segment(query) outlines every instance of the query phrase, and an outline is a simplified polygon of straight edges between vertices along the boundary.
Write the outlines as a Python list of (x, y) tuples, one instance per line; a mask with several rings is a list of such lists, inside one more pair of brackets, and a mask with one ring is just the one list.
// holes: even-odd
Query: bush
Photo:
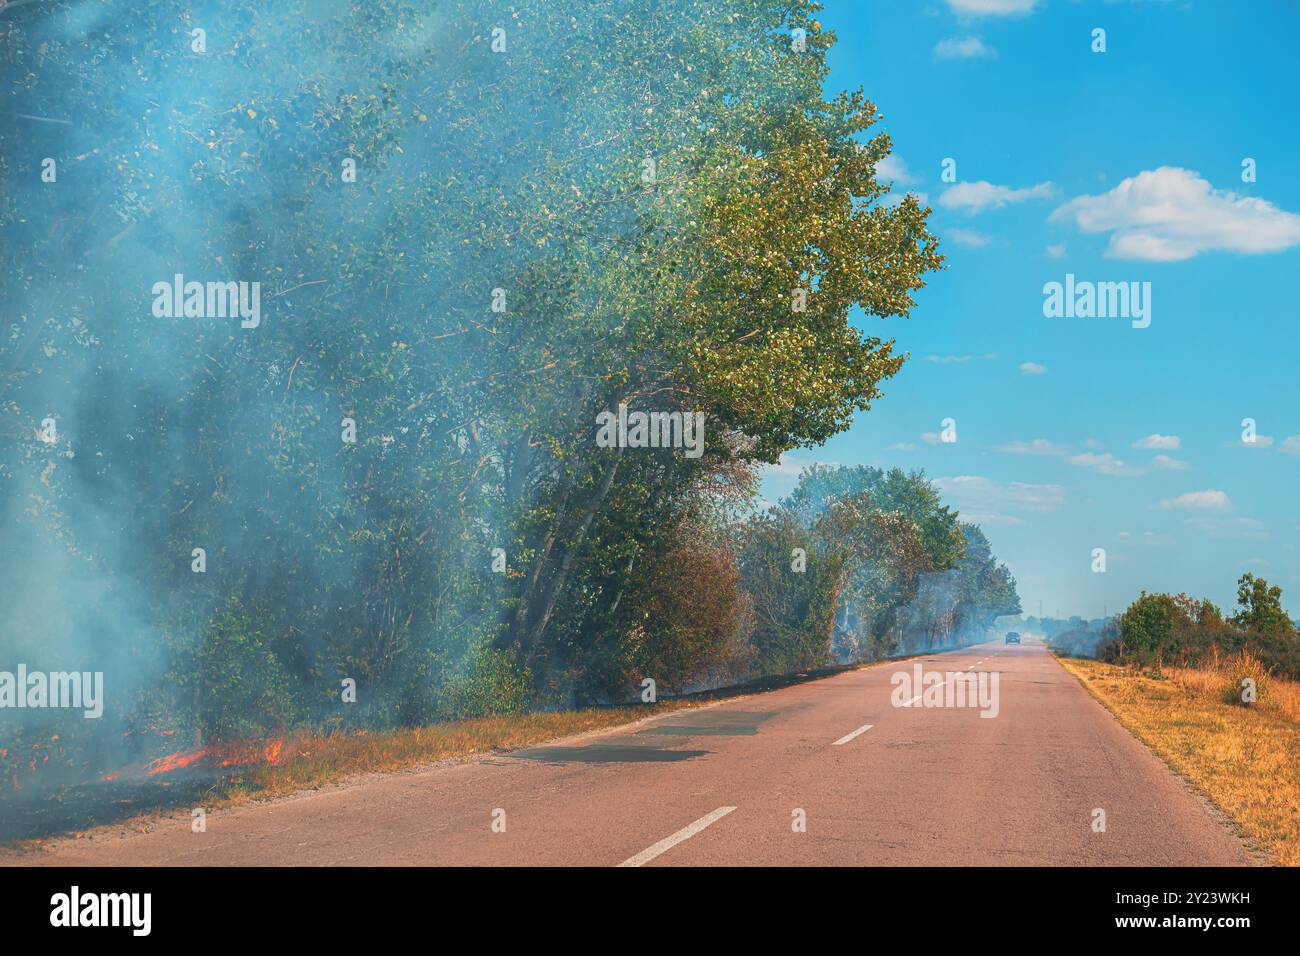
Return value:
[(1266, 705), (1272, 702), (1271, 674), (1270, 669), (1253, 653), (1248, 649), (1244, 649), (1227, 660), (1224, 669), (1225, 679), (1221, 697), (1225, 703), (1241, 706), (1252, 706), (1246, 699), (1245, 681), (1254, 681), (1254, 704)]
[(617, 692), (633, 687), (638, 694), (642, 677), (655, 678), (660, 691), (684, 692), (696, 686), (716, 686), (741, 678), (749, 664), (746, 637), (752, 625), (748, 598), (742, 588), (736, 552), (723, 545), (699, 541), (680, 544), (661, 561), (649, 567), (631, 595), (627, 606), (631, 620), (637, 622), (623, 642), (629, 666), (608, 683), (608, 691)]
[(1123, 614), (1120, 621), (1122, 646), (1120, 654), (1126, 662), (1142, 665), (1151, 665), (1162, 659), (1166, 648), (1175, 644), (1176, 631), (1185, 623), (1189, 623), (1173, 598), (1167, 594), (1148, 594), (1144, 592)]
[(451, 681), (446, 689), (445, 718), (454, 720), (506, 715), (520, 713), (527, 708), (532, 675), (528, 668), (519, 668), (511, 652), (486, 648), (476, 655), (465, 674)]
[(280, 730), (292, 722), (293, 709), (289, 678), (264, 634), (236, 599), (232, 598), (211, 624), (198, 650), (193, 672), (195, 676), (194, 698), (203, 741), (242, 739)]

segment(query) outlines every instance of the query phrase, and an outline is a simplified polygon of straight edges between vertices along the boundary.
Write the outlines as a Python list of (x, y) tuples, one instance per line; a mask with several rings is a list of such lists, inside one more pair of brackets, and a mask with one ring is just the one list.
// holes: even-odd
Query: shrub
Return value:
[(523, 711), (527, 708), (532, 674), (529, 669), (518, 666), (513, 655), (507, 651), (484, 648), (474, 658), (464, 674), (452, 680), (446, 691), (445, 717), (452, 720), (515, 714)]
[(1254, 681), (1255, 704), (1266, 705), (1272, 702), (1271, 673), (1269, 669), (1250, 649), (1246, 648), (1227, 660), (1223, 671), (1225, 676), (1221, 699), (1226, 703), (1242, 706), (1250, 706), (1245, 697), (1245, 681)]
[(269, 641), (237, 599), (232, 598), (211, 623), (198, 650), (194, 670), (194, 699), (204, 741), (242, 739), (281, 729), (293, 721), (293, 702), (289, 678)]

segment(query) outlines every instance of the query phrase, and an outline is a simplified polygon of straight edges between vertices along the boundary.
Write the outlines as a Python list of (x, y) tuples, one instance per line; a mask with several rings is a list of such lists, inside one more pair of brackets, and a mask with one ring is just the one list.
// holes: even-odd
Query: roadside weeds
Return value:
[(1171, 767), (1205, 795), (1278, 865), (1300, 866), (1300, 719), (1294, 703), (1300, 700), (1300, 684), (1274, 681), (1275, 698), (1269, 707), (1244, 707), (1223, 702), (1223, 675), (1215, 671), (1165, 667), (1158, 677), (1135, 668), (1118, 666), (1087, 659), (1058, 657), (1058, 662), (1129, 730)]

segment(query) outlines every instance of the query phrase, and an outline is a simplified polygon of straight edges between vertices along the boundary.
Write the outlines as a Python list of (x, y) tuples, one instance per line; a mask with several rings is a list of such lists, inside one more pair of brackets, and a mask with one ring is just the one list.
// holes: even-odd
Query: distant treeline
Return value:
[(1239, 579), (1235, 613), (1226, 616), (1214, 602), (1182, 594), (1144, 593), (1123, 612), (1103, 621), (1077, 621), (1046, 636), (1047, 642), (1060, 652), (1123, 664), (1196, 666), (1247, 650), (1275, 675), (1300, 681), (1300, 629), (1283, 608), (1281, 588), (1247, 571)]

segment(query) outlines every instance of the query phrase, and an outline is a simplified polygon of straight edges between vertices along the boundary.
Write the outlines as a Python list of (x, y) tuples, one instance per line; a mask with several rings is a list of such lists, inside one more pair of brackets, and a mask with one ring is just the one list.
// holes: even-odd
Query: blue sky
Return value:
[[(1287, 610), (1300, 614), (1300, 507), (1300, 295), (1300, 131), (1294, 97), (1300, 86), (1300, 5), (1280, 2), (1071, 2), (1067, 0), (931, 0), (915, 3), (826, 0), (821, 22), (839, 35), (831, 56), (830, 91), (861, 86), (881, 110), (896, 153), (888, 169), (898, 189), (925, 196), (949, 266), (924, 289), (911, 319), (863, 321), (874, 333), (894, 337), (911, 358), (873, 409), (823, 448), (791, 453), (765, 477), (764, 494), (772, 500), (789, 491), (801, 466), (815, 461), (924, 469), (965, 516), (980, 523), (1016, 576), (1026, 611), (1092, 616), (1123, 609), (1142, 589), (1208, 596), (1230, 609), (1238, 576), (1248, 569), (1283, 587)], [(1135, 329), (1127, 318), (1045, 318), (1043, 286), (1069, 274), (1079, 281), (1150, 283), (1150, 327)], [(956, 419), (957, 442), (935, 441), (944, 418)], [(1258, 441), (1242, 442), (1244, 418), (1256, 420)], [(956, 183), (940, 180), (944, 159), (956, 160)], [(1106, 573), (1092, 571), (1094, 548), (1106, 549)], [(1105, 29), (1106, 52), (1092, 53), (1094, 28)], [(1255, 160), (1256, 182), (1242, 181), (1245, 158)]]

